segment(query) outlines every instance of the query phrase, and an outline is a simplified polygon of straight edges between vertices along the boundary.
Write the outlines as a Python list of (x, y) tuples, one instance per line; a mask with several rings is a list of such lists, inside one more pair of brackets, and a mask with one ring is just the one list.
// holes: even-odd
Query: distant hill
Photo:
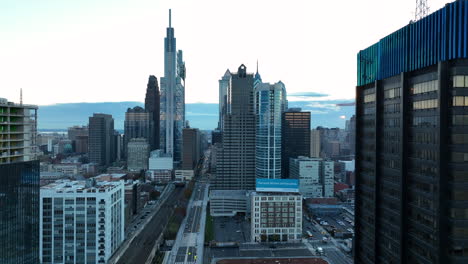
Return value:
[[(40, 106), (38, 112), (38, 128), (41, 130), (51, 130), (64, 129), (76, 125), (87, 125), (90, 116), (94, 113), (102, 113), (111, 114), (115, 121), (115, 128), (119, 130), (123, 130), (126, 109), (138, 106), (143, 106), (143, 103), (127, 101), (127, 102), (78, 103), (56, 104), (54, 105)], [(312, 115), (312, 127), (320, 126), (329, 127), (337, 127), (344, 128), (345, 120), (339, 117), (344, 116), (348, 119), (355, 113), (355, 107), (351, 104), (354, 100), (331, 100), (329, 101), (297, 101), (289, 102), (289, 107), (300, 107), (306, 111), (311, 111)], [(218, 104), (204, 103), (192, 103), (186, 105), (186, 120), (189, 120), (190, 126), (206, 130), (211, 130), (217, 126), (218, 118)], [(338, 106), (335, 104), (342, 104)]]

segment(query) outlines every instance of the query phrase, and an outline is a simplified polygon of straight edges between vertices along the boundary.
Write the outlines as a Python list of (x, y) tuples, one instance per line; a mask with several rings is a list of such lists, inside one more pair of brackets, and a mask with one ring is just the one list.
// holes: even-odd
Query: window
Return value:
[(416, 110), (429, 109), (433, 108), (437, 108), (438, 107), (438, 103), (437, 99), (429, 99), (431, 100), (426, 100), (413, 102), (413, 109)]
[(468, 115), (453, 115), (452, 121), (452, 125), (460, 125), (464, 126), (468, 125)]
[(468, 96), (454, 96), (453, 99), (453, 106), (468, 106)]
[(452, 134), (452, 138), (451, 143), (454, 144), (468, 144), (468, 134)]
[(451, 159), (452, 162), (468, 162), (468, 153), (456, 152), (452, 152)]
[(458, 87), (462, 88), (464, 87), (468, 87), (468, 76), (459, 75), (457, 76), (453, 76), (453, 87), (457, 88)]
[(375, 100), (375, 94), (367, 94), (369, 95), (365, 95), (364, 98), (364, 103), (368, 103), (376, 101)]
[(414, 84), (410, 89), (411, 93), (414, 94), (418, 94), (430, 92), (439, 90), (438, 89), (438, 80), (432, 80), (432, 81)]

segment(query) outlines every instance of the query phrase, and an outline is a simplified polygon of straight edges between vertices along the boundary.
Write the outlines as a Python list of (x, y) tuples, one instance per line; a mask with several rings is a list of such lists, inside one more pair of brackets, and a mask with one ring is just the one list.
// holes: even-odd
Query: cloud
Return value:
[(328, 111), (318, 110), (306, 109), (302, 109), (303, 111), (310, 112), (312, 114), (327, 114), (330, 112)]
[(311, 102), (307, 104), (306, 107), (322, 109), (332, 110), (333, 111), (337, 111), (341, 110), (341, 108), (335, 104), (331, 103), (315, 102)]
[(289, 93), (288, 96), (299, 97), (326, 97), (330, 95), (326, 94), (313, 92), (297, 92), (295, 93)]
[(206, 113), (198, 113), (190, 112), (186, 112), (186, 115), (197, 116), (218, 116), (218, 114)]

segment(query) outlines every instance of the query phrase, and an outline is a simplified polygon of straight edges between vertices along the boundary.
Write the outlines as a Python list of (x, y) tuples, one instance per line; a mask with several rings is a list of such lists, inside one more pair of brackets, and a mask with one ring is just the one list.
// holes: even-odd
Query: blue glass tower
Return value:
[(176, 51), (176, 39), (174, 36), (174, 29), (171, 24), (171, 10), (169, 10), (169, 26), (167, 29), (167, 35), (165, 39), (164, 62), (164, 76), (161, 80), (160, 116), (160, 147), (166, 153), (172, 154), (175, 163), (181, 162), (182, 142), (182, 130), (185, 124), (185, 63), (183, 60), (183, 54), (181, 50)]
[(272, 85), (268, 83), (262, 83), (261, 78), (257, 71), (254, 82), (255, 90), (255, 98), (256, 126), (256, 150), (255, 154), (256, 160), (256, 178), (262, 178), (277, 179), (281, 178), (281, 142), (282, 114), (286, 108), (286, 92), (284, 84), (281, 81)]

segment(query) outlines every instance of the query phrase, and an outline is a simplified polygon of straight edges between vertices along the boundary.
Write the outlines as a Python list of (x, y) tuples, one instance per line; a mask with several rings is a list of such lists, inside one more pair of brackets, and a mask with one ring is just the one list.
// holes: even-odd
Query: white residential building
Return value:
[(61, 263), (106, 263), (124, 240), (124, 181), (114, 182), (99, 182), (91, 179), (86, 182), (82, 181), (59, 181), (40, 188), (40, 240), (39, 249), (40, 263), (44, 264)]
[(319, 158), (310, 158), (301, 156), (295, 159), (291, 159), (290, 164), (290, 178), (299, 180), (299, 191), (305, 198), (320, 198), (324, 197), (326, 198), (334, 196), (334, 161), (325, 161)]

